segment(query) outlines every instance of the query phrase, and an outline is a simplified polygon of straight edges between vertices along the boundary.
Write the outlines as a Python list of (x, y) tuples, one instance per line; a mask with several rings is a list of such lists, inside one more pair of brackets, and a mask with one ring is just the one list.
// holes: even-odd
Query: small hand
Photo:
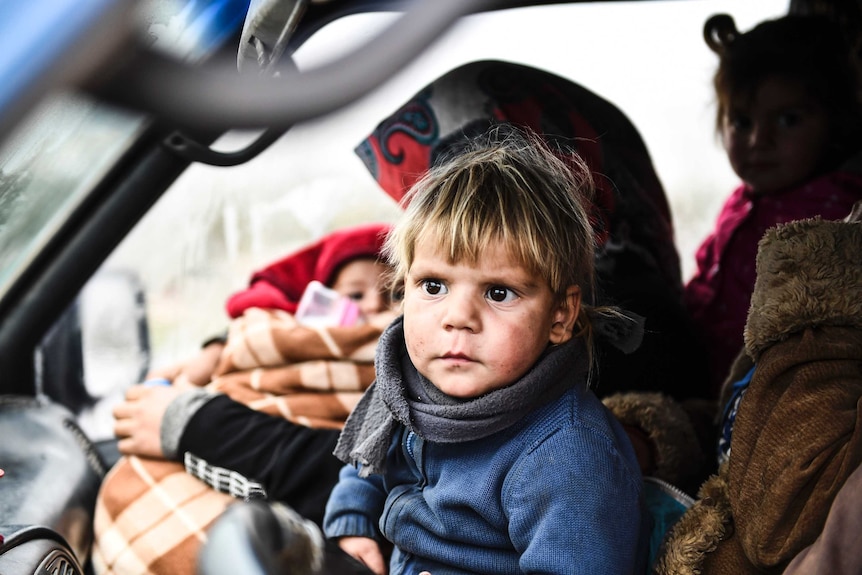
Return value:
[(153, 370), (149, 372), (146, 379), (167, 379), (179, 387), (201, 387), (207, 385), (212, 379), (215, 371), (218, 366), (225, 345), (218, 341), (213, 341), (201, 350), (198, 355), (169, 366)]
[(367, 537), (342, 537), (338, 542), (339, 547), (344, 551), (362, 563), (376, 575), (386, 575), (387, 571), (383, 556), (379, 546), (375, 540)]
[(184, 377), (189, 383), (195, 386), (204, 386), (212, 380), (215, 371), (219, 364), (225, 344), (220, 342), (211, 342), (199, 352), (197, 356), (188, 360), (179, 375)]
[(183, 391), (172, 386), (149, 386), (137, 385), (127, 391), (126, 400), (114, 408), (113, 413), (115, 419), (114, 432), (119, 439), (118, 448), (121, 453), (127, 455), (138, 455), (148, 457), (164, 457), (161, 447), (160, 431), (163, 417), (168, 405)]

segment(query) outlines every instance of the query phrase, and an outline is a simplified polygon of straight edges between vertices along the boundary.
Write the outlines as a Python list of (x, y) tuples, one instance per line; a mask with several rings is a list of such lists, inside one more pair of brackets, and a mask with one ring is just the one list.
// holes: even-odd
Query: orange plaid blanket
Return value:
[(226, 345), (209, 388), (224, 393), (254, 409), (281, 416), (296, 423), (313, 427), (340, 428), (374, 378), (373, 358), (377, 342), (382, 332), (395, 316), (391, 314), (378, 315), (362, 326), (313, 328), (300, 325), (291, 314), (283, 311), (252, 308), (231, 323)]
[[(209, 387), (253, 408), (306, 426), (339, 429), (374, 378), (373, 357), (379, 337), (395, 315), (381, 315), (360, 326), (324, 328), (311, 328), (298, 324), (291, 314), (278, 310), (252, 308), (230, 323), (227, 341)], [(96, 575), (195, 575), (197, 552), (206, 540), (206, 530), (235, 499), (189, 474), (182, 463), (124, 456), (106, 476), (97, 500), (93, 565)]]
[(216, 491), (200, 480), (185, 472), (183, 465), (177, 462), (139, 458), (131, 456), (122, 458), (107, 475), (97, 501), (94, 524), (96, 537), (91, 557), (94, 571), (101, 574), (184, 574), (193, 575), (196, 571), (196, 557), (201, 545), (206, 541), (206, 529), (235, 499), (227, 494)]

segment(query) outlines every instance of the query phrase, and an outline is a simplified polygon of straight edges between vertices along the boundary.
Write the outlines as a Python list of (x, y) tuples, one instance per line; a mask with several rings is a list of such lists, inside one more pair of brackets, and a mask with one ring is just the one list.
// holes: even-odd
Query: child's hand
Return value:
[(206, 345), (197, 356), (184, 360), (172, 365), (152, 370), (147, 374), (146, 379), (166, 379), (179, 388), (203, 387), (210, 382), (221, 357), (225, 344), (219, 341), (213, 341)]
[(342, 537), (338, 542), (339, 547), (345, 552), (353, 557), (365, 565), (376, 575), (386, 575), (387, 570), (380, 547), (375, 540), (367, 537)]
[(179, 377), (184, 377), (189, 383), (195, 386), (204, 386), (210, 382), (219, 363), (223, 351), (225, 347), (224, 343), (216, 341), (212, 342), (205, 346), (197, 356), (187, 361)]

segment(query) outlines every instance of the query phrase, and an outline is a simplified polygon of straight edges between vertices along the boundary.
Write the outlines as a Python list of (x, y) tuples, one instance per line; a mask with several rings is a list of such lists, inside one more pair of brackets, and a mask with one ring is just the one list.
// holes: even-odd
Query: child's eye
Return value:
[(736, 114), (730, 116), (727, 121), (728, 125), (732, 128), (737, 131), (746, 131), (750, 130), (752, 126), (752, 122), (750, 118), (743, 115)]
[(346, 294), (346, 297), (354, 301), (359, 301), (363, 299), (363, 293), (361, 292), (353, 292)]
[(486, 297), (494, 302), (503, 303), (512, 301), (517, 298), (517, 294), (515, 292), (508, 288), (500, 286), (495, 286), (488, 289), (486, 293)]
[(447, 289), (445, 285), (441, 281), (432, 279), (426, 279), (428, 280), (423, 280), (420, 284), (421, 289), (426, 293), (430, 295), (441, 295), (446, 293)]
[(779, 115), (777, 119), (777, 125), (782, 128), (788, 128), (793, 127), (797, 125), (801, 122), (801, 115), (797, 112), (786, 112)]

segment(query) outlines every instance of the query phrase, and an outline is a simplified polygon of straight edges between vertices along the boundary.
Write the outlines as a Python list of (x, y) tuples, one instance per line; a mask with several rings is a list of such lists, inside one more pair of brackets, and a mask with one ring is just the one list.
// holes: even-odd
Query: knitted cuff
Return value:
[(205, 389), (193, 389), (179, 395), (170, 403), (165, 411), (160, 428), (160, 440), (163, 453), (165, 458), (171, 460), (180, 460), (179, 447), (180, 440), (187, 424), (196, 411), (216, 395), (212, 392)]

